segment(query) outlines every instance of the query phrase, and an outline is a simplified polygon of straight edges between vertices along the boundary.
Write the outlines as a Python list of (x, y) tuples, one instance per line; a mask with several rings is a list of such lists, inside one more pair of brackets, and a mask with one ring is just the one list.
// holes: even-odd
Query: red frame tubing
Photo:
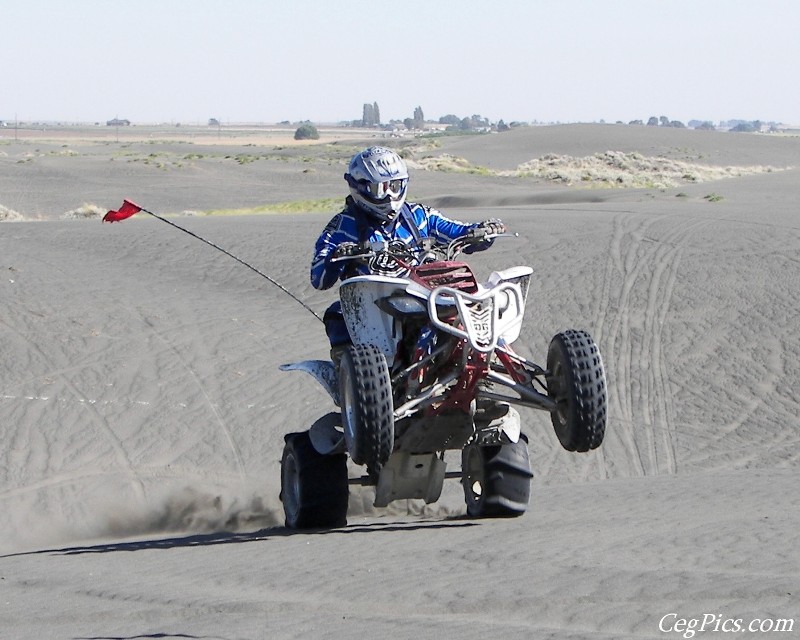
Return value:
[[(470, 356), (465, 368), (443, 402), (439, 406), (428, 408), (428, 415), (435, 415), (447, 409), (457, 409), (469, 414), (471, 404), (475, 394), (475, 388), (480, 380), (486, 377), (489, 366), (489, 359), (488, 354), (473, 352)], [(462, 347), (458, 352), (463, 349), (463, 342)]]
[(530, 377), (521, 365), (517, 365), (511, 355), (502, 351), (497, 349), (496, 353), (497, 357), (517, 384), (526, 384), (530, 381)]

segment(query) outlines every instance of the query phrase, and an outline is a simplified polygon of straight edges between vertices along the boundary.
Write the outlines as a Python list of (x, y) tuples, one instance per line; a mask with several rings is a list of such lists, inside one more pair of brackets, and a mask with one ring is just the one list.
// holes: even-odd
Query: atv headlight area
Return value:
[[(410, 295), (394, 295), (377, 299), (375, 303), (381, 310), (393, 317), (398, 318), (417, 317), (424, 318), (428, 318), (428, 308), (427, 301)], [(458, 311), (456, 307), (453, 303), (441, 303), (437, 305), (437, 315), (441, 318), (452, 318), (458, 316)]]
[(496, 303), (498, 310), (499, 317), (502, 318), (504, 313), (508, 311), (511, 307), (513, 302), (512, 298), (507, 291), (499, 291), (496, 297)]
[[(520, 329), (524, 312), (524, 300), (519, 285), (507, 282), (501, 282), (496, 287), (477, 294), (471, 294), (444, 286), (433, 290), (428, 301), (428, 308), (431, 320), (435, 327), (445, 332), (467, 339), (473, 348), (480, 352), (486, 353), (494, 350), (501, 336), (509, 342), (517, 337)], [(446, 301), (453, 301), (457, 309), (460, 323), (449, 323), (437, 313), (441, 304)]]

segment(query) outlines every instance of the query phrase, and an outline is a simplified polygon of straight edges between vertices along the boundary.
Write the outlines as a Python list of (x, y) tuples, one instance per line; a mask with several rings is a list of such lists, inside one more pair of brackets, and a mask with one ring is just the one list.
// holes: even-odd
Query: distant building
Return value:
[(115, 118), (106, 122), (107, 126), (130, 126), (130, 121), (126, 119), (121, 119)]

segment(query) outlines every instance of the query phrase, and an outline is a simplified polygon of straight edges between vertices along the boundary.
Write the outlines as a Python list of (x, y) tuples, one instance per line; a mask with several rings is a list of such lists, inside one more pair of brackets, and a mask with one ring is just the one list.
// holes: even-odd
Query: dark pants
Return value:
[(335, 301), (324, 313), (323, 320), (328, 338), (332, 347), (350, 344), (351, 340), (341, 309), (341, 305), (339, 301)]

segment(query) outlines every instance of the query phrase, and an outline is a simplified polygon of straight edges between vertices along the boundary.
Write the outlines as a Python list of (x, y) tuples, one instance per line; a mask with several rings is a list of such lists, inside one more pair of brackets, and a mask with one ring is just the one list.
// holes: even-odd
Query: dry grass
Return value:
[(113, 127), (82, 125), (19, 129), (15, 134), (19, 140), (47, 142), (98, 142), (125, 143), (150, 142), (199, 144), (208, 145), (252, 144), (261, 146), (278, 145), (290, 147), (314, 146), (321, 143), (342, 142), (367, 138), (375, 135), (375, 131), (370, 129), (318, 126), (320, 140), (294, 140), (294, 132), (298, 125), (225, 125), (219, 129), (200, 125), (179, 126), (165, 125), (141, 125), (117, 128)]
[(635, 152), (608, 151), (583, 157), (549, 154), (522, 164), (512, 171), (496, 171), (472, 164), (466, 159), (444, 154), (408, 162), (415, 168), (430, 171), (439, 171), (521, 178), (534, 178), (570, 186), (636, 188), (669, 188), (691, 183), (698, 183), (734, 177), (785, 170), (792, 167), (752, 166), (714, 166), (643, 155)]
[(22, 215), (12, 209), (6, 207), (0, 204), (0, 221), (20, 221), (24, 219)]
[(340, 210), (342, 206), (342, 197), (326, 198), (315, 200), (301, 200), (267, 204), (253, 207), (230, 209), (216, 209), (203, 212), (184, 212), (184, 214), (197, 215), (218, 216), (241, 215), (286, 214), (315, 213), (334, 213)]
[(472, 164), (466, 159), (448, 154), (441, 155), (428, 157), (417, 160), (407, 160), (407, 164), (412, 168), (430, 171), (438, 171), (452, 173), (462, 173), (476, 175), (497, 175), (487, 168)]
[(103, 217), (107, 211), (107, 210), (93, 204), (84, 203), (83, 205), (75, 209), (66, 212), (60, 217), (63, 219), (98, 219)]

